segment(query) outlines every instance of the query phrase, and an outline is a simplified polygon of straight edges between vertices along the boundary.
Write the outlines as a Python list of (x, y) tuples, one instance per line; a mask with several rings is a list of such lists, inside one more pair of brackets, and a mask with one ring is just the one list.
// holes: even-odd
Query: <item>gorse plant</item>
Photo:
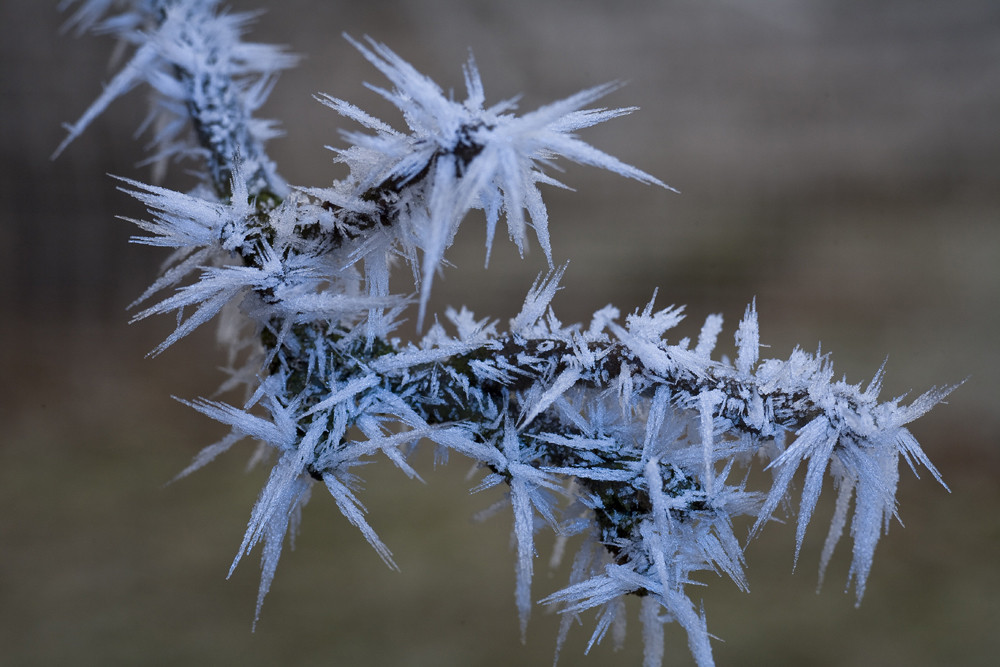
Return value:
[[(866, 388), (835, 380), (829, 357), (796, 349), (787, 360), (761, 359), (756, 309), (750, 304), (735, 332), (736, 360), (712, 358), (723, 318), (709, 315), (696, 341), (664, 337), (683, 318), (681, 309), (647, 307), (624, 316), (608, 305), (586, 324), (565, 325), (549, 307), (565, 268), (555, 266), (540, 185), (559, 185), (546, 168), (561, 157), (664, 188), (662, 181), (583, 142), (575, 132), (631, 112), (634, 108), (592, 108), (617, 86), (601, 85), (519, 116), (511, 99), (489, 106), (474, 61), (465, 64), (466, 98), (458, 102), (384, 45), (370, 39), (350, 42), (392, 85), (374, 90), (403, 112), (403, 131), (340, 99), (322, 94), (318, 100), (364, 129), (343, 134), (348, 146), (335, 152), (350, 174), (326, 187), (292, 188), (281, 177), (264, 144), (278, 133), (271, 122), (254, 118), (279, 72), (297, 61), (282, 49), (241, 40), (250, 15), (226, 12), (215, 0), (83, 0), (69, 22), (75, 29), (112, 33), (135, 50), (70, 132), (60, 151), (116, 98), (141, 83), (154, 93), (150, 116), (156, 163), (191, 156), (201, 164), (200, 185), (187, 194), (122, 178), (123, 189), (147, 206), (152, 219), (132, 221), (144, 232), (134, 242), (175, 249), (161, 276), (138, 300), (148, 304), (134, 319), (175, 312), (178, 326), (154, 351), (156, 355), (217, 315), (233, 352), (227, 389), (247, 387), (246, 400), (239, 406), (200, 398), (188, 405), (231, 428), (229, 434), (200, 453), (185, 472), (198, 469), (245, 437), (257, 440), (275, 461), (232, 567), (262, 541), (262, 572), (256, 614), (270, 586), (287, 532), (293, 532), (314, 485), (322, 485), (389, 567), (396, 567), (389, 549), (370, 526), (356, 493), (358, 464), (384, 456), (409, 477), (417, 477), (409, 458), (420, 444), (473, 459), (484, 472), (476, 490), (506, 484), (517, 547), (516, 603), (523, 631), (531, 610), (535, 534), (547, 527), (563, 537), (582, 535), (567, 587), (540, 600), (563, 613), (558, 646), (583, 611), (597, 609), (591, 645), (624, 621), (625, 596), (639, 597), (647, 666), (662, 662), (664, 622), (680, 623), (698, 666), (714, 664), (705, 615), (688, 591), (701, 571), (723, 573), (745, 590), (744, 551), (733, 525), (745, 520), (753, 538), (781, 507), (797, 514), (796, 557), (828, 473), (837, 492), (836, 507), (820, 559), (821, 576), (849, 520), (853, 549), (849, 580), (861, 601), (878, 539), (894, 515), (899, 458), (942, 479), (906, 427), (952, 391), (934, 388), (911, 402), (878, 402), (881, 369)], [(483, 211), (487, 258), (502, 217), (511, 240), (523, 252), (531, 229), (551, 268), (535, 282), (507, 330), (464, 309), (445, 312), (447, 326), (434, 319), (418, 342), (392, 336), (405, 310), (415, 307), (418, 332), (425, 330), (431, 285), (460, 226), (474, 209)], [(390, 270), (398, 257), (410, 266), (416, 297), (389, 292)], [(770, 488), (748, 488), (752, 467), (769, 471)], [(801, 495), (792, 493), (792, 479), (804, 469)]]

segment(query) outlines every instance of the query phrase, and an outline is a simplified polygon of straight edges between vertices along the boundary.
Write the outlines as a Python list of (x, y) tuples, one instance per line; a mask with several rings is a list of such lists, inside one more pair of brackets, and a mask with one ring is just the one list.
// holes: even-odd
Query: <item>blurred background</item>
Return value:
[[(264, 115), (281, 120), (288, 135), (271, 146), (288, 181), (314, 187), (341, 176), (324, 144), (340, 145), (338, 129), (350, 127), (310, 97), (320, 91), (340, 96), (399, 123), (364, 83), (384, 81), (340, 36), (372, 35), (462, 97), (460, 66), (473, 48), (491, 103), (522, 93), (523, 111), (612, 79), (628, 82), (606, 104), (641, 106), (636, 114), (587, 131), (585, 139), (677, 187), (680, 196), (570, 164), (560, 177), (577, 192), (547, 192), (556, 262), (571, 261), (554, 308), (564, 321), (578, 321), (610, 302), (626, 312), (644, 305), (658, 286), (658, 305), (687, 304), (689, 319), (678, 334), (696, 336), (705, 314), (723, 312), (731, 335), (748, 302), (756, 298), (766, 356), (786, 357), (795, 345), (832, 352), (836, 368), (853, 382), (867, 381), (888, 355), (885, 398), (969, 379), (953, 396), (911, 427), (952, 490), (903, 470), (899, 493), (901, 519), (879, 545), (866, 597), (858, 610), (842, 590), (851, 554), (843, 543), (821, 594), (815, 594), (816, 565), (831, 504), (821, 507), (794, 575), (792, 526), (774, 525), (748, 548), (750, 596), (707, 576), (704, 603), (719, 665), (993, 665), (1000, 650), (1000, 432), (997, 336), (1000, 314), (1000, 5), (992, 0), (789, 0), (727, 1), (467, 0), (261, 3), (232, 0), (234, 10), (265, 8), (252, 37), (291, 46), (305, 61), (279, 81)], [(186, 480), (164, 485), (223, 429), (170, 398), (209, 395), (223, 378), (210, 326), (154, 359), (143, 358), (172, 328), (167, 318), (128, 326), (126, 307), (154, 277), (162, 255), (126, 243), (132, 228), (114, 217), (143, 215), (107, 174), (145, 179), (143, 138), (132, 138), (145, 113), (144, 91), (120, 100), (55, 162), (48, 158), (63, 136), (60, 124), (76, 119), (108, 79), (112, 42), (62, 34), (55, 1), (7, 0), (0, 4), (0, 226), (0, 425), (0, 663), (7, 665), (550, 665), (559, 620), (536, 608), (525, 646), (518, 639), (509, 517), (470, 520), (497, 496), (468, 496), (467, 463), (418, 465), (428, 485), (406, 479), (382, 461), (366, 470), (368, 515), (403, 570), (390, 572), (320, 490), (307, 509), (297, 549), (285, 553), (256, 632), (250, 633), (258, 575), (255, 553), (225, 580), (266, 469), (245, 470), (249, 443)], [(506, 322), (545, 263), (537, 249), (521, 261), (508, 243), (497, 243), (488, 271), (482, 271), (484, 232), (473, 221), (463, 226), (443, 280), (435, 281), (434, 308), (462, 304)], [(625, 649), (615, 654), (609, 641), (582, 657), (593, 623), (571, 630), (560, 665), (641, 664), (641, 640), (634, 607)], [(563, 586), (567, 569), (546, 570), (550, 544), (542, 542), (533, 592), (537, 599)], [(681, 630), (667, 633), (669, 665), (692, 665)], [(166, 183), (183, 187), (185, 165), (175, 165)]]

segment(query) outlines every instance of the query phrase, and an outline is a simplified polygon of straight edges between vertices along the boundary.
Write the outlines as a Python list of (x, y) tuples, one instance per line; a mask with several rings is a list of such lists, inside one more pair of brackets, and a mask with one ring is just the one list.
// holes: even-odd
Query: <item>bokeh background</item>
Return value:
[[(344, 123), (310, 97), (326, 91), (396, 119), (362, 82), (383, 82), (340, 35), (372, 35), (461, 96), (460, 65), (473, 48), (492, 102), (521, 93), (525, 110), (607, 80), (628, 82), (607, 104), (641, 106), (641, 112), (585, 133), (593, 143), (681, 189), (680, 196), (568, 164), (562, 178), (578, 192), (548, 192), (556, 260), (571, 260), (555, 310), (566, 321), (583, 319), (609, 302), (627, 312), (644, 304), (659, 286), (658, 304), (688, 304), (686, 335), (696, 335), (705, 314), (724, 312), (731, 332), (747, 304), (756, 297), (767, 355), (786, 356), (795, 345), (832, 352), (837, 368), (852, 381), (866, 381), (888, 355), (885, 397), (969, 379), (951, 398), (912, 427), (952, 490), (904, 470), (899, 493), (901, 519), (881, 542), (861, 609), (842, 590), (850, 555), (843, 544), (822, 594), (815, 594), (816, 564), (831, 504), (822, 507), (796, 572), (792, 574), (793, 528), (776, 524), (748, 548), (750, 596), (708, 576), (704, 600), (719, 665), (993, 665), (1000, 652), (1000, 434), (997, 334), (1000, 317), (1000, 7), (994, 0), (790, 0), (724, 1), (470, 0), (231, 2), (235, 10), (264, 7), (254, 38), (289, 45), (306, 60), (280, 80), (266, 111), (288, 130), (272, 149), (290, 182), (313, 187), (340, 176), (323, 144), (338, 144)], [(144, 115), (144, 92), (122, 99), (55, 162), (48, 157), (63, 136), (59, 124), (76, 119), (109, 76), (110, 41), (62, 34), (55, 1), (7, 0), (0, 4), (0, 592), (0, 665), (549, 665), (558, 621), (537, 608), (524, 646), (518, 638), (509, 517), (470, 520), (496, 497), (468, 496), (467, 464), (419, 465), (429, 484), (410, 481), (381, 461), (367, 471), (370, 520), (393, 550), (403, 572), (389, 572), (320, 491), (307, 509), (296, 549), (285, 554), (256, 632), (250, 632), (257, 582), (256, 553), (224, 579), (266, 470), (245, 471), (249, 444), (182, 482), (164, 485), (223, 430), (170, 398), (209, 395), (220, 380), (220, 356), (208, 326), (152, 361), (143, 357), (171, 329), (169, 320), (127, 325), (126, 305), (154, 278), (161, 255), (126, 243), (132, 229), (113, 216), (142, 214), (106, 174), (147, 178), (141, 139), (132, 136)], [(506, 321), (544, 264), (537, 249), (522, 262), (507, 244), (497, 244), (489, 270), (482, 271), (483, 231), (472, 222), (459, 234), (450, 269), (435, 285), (434, 308), (461, 304)], [(561, 665), (641, 664), (641, 643), (634, 608), (630, 634), (621, 653), (608, 642), (582, 657), (591, 626), (572, 630)], [(565, 582), (565, 568), (548, 574), (548, 543), (541, 543), (534, 593), (540, 598)], [(681, 631), (668, 631), (668, 665), (692, 665)], [(167, 182), (185, 184), (184, 165), (177, 165)]]

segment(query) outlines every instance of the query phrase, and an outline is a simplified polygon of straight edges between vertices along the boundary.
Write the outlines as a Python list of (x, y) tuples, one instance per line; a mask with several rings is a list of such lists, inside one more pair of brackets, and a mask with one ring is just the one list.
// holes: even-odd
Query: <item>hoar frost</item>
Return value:
[[(174, 312), (178, 324), (154, 355), (219, 314), (222, 334), (234, 350), (226, 389), (244, 386), (247, 399), (237, 405), (202, 398), (186, 404), (229, 427), (229, 434), (200, 453), (182, 475), (198, 469), (246, 437), (258, 441), (274, 462), (232, 566), (261, 543), (262, 569), (256, 618), (272, 581), (286, 536), (296, 530), (303, 507), (319, 484), (390, 568), (398, 567), (357, 497), (359, 465), (383, 456), (409, 477), (420, 477), (408, 461), (416, 446), (426, 444), (473, 459), (484, 473), (474, 490), (504, 485), (513, 515), (517, 574), (515, 600), (524, 633), (533, 602), (535, 535), (545, 528), (580, 541), (567, 586), (539, 600), (563, 613), (557, 647), (580, 614), (594, 608), (598, 619), (587, 649), (611, 630), (620, 642), (626, 596), (638, 596), (646, 665), (661, 664), (664, 623), (677, 622), (687, 633), (690, 652), (700, 667), (714, 664), (705, 613), (691, 593), (702, 572), (723, 573), (741, 590), (748, 590), (738, 526), (752, 525), (751, 538), (784, 507), (796, 513), (796, 559), (827, 476), (837, 490), (836, 508), (821, 556), (820, 577), (849, 521), (853, 548), (849, 580), (861, 602), (878, 540), (895, 515), (899, 458), (942, 479), (905, 426), (942, 400), (952, 388), (933, 389), (905, 405), (899, 400), (878, 402), (882, 370), (867, 387), (835, 380), (829, 357), (796, 349), (787, 360), (762, 359), (756, 306), (750, 304), (735, 331), (736, 361), (711, 357), (724, 327), (721, 315), (708, 316), (696, 341), (670, 339), (684, 309), (649, 305), (625, 316), (609, 305), (584, 324), (563, 325), (550, 306), (566, 267), (555, 267), (541, 185), (563, 186), (546, 169), (560, 157), (661, 187), (664, 182), (585, 143), (575, 132), (635, 110), (590, 106), (619, 87), (603, 84), (518, 116), (513, 99), (489, 105), (474, 60), (464, 66), (466, 98), (458, 102), (386, 46), (368, 38), (349, 41), (390, 83), (371, 87), (402, 113), (405, 129), (398, 129), (344, 100), (325, 94), (316, 99), (363, 129), (342, 134), (348, 147), (333, 150), (350, 175), (325, 187), (289, 187), (264, 149), (278, 128), (254, 117), (281, 71), (297, 61), (283, 49), (242, 41), (250, 14), (230, 13), (214, 0), (69, 1), (76, 29), (112, 33), (134, 50), (90, 108), (69, 129), (60, 152), (115, 99), (140, 83), (152, 91), (153, 163), (187, 156), (201, 163), (201, 185), (187, 194), (123, 178), (121, 188), (144, 203), (152, 219), (132, 221), (144, 232), (133, 241), (175, 250), (160, 278), (140, 297), (137, 318)], [(507, 330), (464, 309), (448, 311), (413, 342), (392, 335), (413, 299), (389, 291), (389, 272), (397, 257), (408, 263), (415, 286), (418, 328), (423, 331), (432, 283), (460, 226), (472, 210), (484, 212), (487, 260), (501, 217), (518, 251), (526, 250), (530, 226), (551, 268), (535, 282)], [(748, 489), (748, 470), (757, 464), (770, 473), (771, 488)], [(792, 479), (804, 474), (801, 494), (792, 492)]]

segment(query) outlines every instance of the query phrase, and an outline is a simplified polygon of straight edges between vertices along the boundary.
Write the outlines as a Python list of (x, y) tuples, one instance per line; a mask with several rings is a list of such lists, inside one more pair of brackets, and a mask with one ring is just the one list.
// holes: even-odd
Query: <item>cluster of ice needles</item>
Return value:
[[(616, 85), (597, 86), (519, 116), (512, 100), (489, 105), (472, 58), (464, 67), (466, 98), (459, 102), (385, 46), (371, 39), (350, 42), (391, 84), (372, 88), (401, 111), (405, 126), (401, 130), (334, 96), (316, 99), (363, 129), (342, 134), (347, 145), (335, 153), (350, 175), (325, 187), (291, 187), (282, 179), (264, 147), (278, 132), (274, 123), (254, 118), (280, 72), (297, 61), (282, 49), (242, 40), (250, 14), (230, 13), (214, 0), (70, 0), (73, 28), (115, 34), (131, 54), (91, 107), (72, 126), (60, 151), (116, 98), (142, 83), (152, 92), (149, 126), (158, 163), (193, 156), (202, 167), (201, 186), (185, 193), (122, 178), (122, 187), (149, 209), (135, 242), (175, 249), (162, 275), (141, 298), (136, 318), (175, 313), (178, 325), (154, 355), (218, 315), (237, 360), (226, 388), (246, 387), (246, 400), (236, 405), (201, 398), (188, 404), (232, 429), (226, 437), (205, 449), (183, 474), (201, 467), (245, 437), (257, 440), (274, 463), (232, 567), (263, 542), (258, 616), (283, 547), (315, 485), (321, 485), (389, 567), (396, 567), (390, 551), (370, 525), (357, 495), (359, 463), (384, 456), (409, 477), (418, 477), (409, 457), (419, 445), (469, 458), (484, 471), (477, 488), (506, 485), (517, 548), (516, 604), (523, 630), (531, 610), (536, 533), (547, 528), (580, 542), (567, 586), (539, 600), (564, 614), (558, 645), (581, 614), (595, 608), (597, 621), (590, 644), (624, 623), (625, 598), (638, 597), (647, 666), (662, 662), (664, 622), (682, 625), (698, 666), (714, 664), (705, 614), (691, 592), (702, 573), (720, 573), (745, 590), (745, 542), (780, 512), (796, 514), (797, 555), (827, 476), (837, 492), (836, 507), (820, 562), (821, 575), (848, 522), (854, 550), (848, 577), (861, 601), (879, 538), (895, 515), (899, 459), (940, 477), (906, 426), (941, 400), (951, 389), (934, 389), (908, 403), (878, 401), (881, 370), (867, 387), (835, 380), (829, 357), (795, 350), (788, 359), (761, 359), (756, 308), (749, 305), (736, 330), (736, 360), (713, 358), (723, 318), (708, 316), (697, 339), (669, 340), (682, 309), (648, 306), (625, 316), (608, 305), (585, 324), (563, 325), (549, 306), (565, 269), (554, 265), (541, 186), (560, 185), (546, 169), (559, 157), (665, 188), (658, 179), (583, 142), (575, 132), (631, 112), (633, 108), (594, 108)], [(462, 308), (425, 327), (431, 285), (461, 224), (474, 209), (486, 224), (487, 256), (501, 218), (518, 250), (526, 249), (530, 228), (552, 269), (537, 280), (507, 330)], [(389, 292), (389, 270), (400, 257), (410, 267), (416, 299)], [(392, 335), (402, 313), (414, 305), (423, 340), (408, 343)], [(767, 470), (771, 488), (747, 488), (752, 465)], [(801, 492), (791, 492), (801, 470)]]

